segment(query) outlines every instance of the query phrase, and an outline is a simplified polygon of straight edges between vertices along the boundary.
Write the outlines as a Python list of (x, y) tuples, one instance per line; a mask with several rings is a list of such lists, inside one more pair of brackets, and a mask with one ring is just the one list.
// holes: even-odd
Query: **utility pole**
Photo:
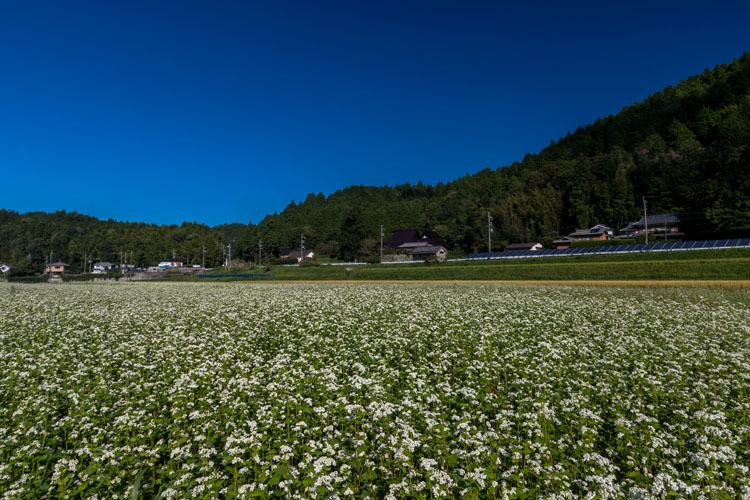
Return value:
[(262, 250), (263, 248), (262, 243), (262, 239), (259, 239), (259, 246), (258, 244), (259, 252), (259, 256), (258, 265), (259, 267), (262, 266)]
[(227, 246), (228, 261), (228, 265), (227, 267), (231, 269), (232, 265), (231, 260), (231, 250), (232, 246), (230, 242)]
[(301, 233), (300, 239), (301, 243), (300, 247), (300, 263), (303, 259), (304, 261), (304, 244), (305, 240), (304, 233)]
[(380, 226), (380, 261), (381, 265), (383, 261), (383, 248), (384, 228), (382, 224)]
[(644, 220), (645, 244), (648, 244), (648, 228), (647, 209), (647, 203), (646, 198), (644, 195), (643, 197)]
[(488, 219), (488, 253), (492, 252), (491, 240), (491, 236), (493, 231), (493, 224), (492, 226), (493, 219), (489, 211), (488, 211), (487, 215)]
[(203, 246), (202, 249), (202, 268), (205, 269), (205, 246)]

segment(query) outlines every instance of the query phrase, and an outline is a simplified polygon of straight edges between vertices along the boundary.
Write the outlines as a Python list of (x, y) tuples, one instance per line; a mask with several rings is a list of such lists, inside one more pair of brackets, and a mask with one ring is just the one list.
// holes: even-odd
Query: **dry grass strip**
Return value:
[(336, 284), (458, 284), (521, 285), (540, 285), (630, 287), (712, 288), (741, 289), (750, 288), (750, 280), (270, 280), (268, 281), (246, 281), (242, 283), (267, 283), (271, 284), (296, 283), (319, 284), (325, 283)]

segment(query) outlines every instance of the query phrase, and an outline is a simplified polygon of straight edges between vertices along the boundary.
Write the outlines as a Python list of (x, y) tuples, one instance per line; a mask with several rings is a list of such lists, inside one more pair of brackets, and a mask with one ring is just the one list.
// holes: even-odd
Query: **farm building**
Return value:
[(533, 251), (544, 249), (541, 243), (517, 243), (508, 245), (504, 248), (504, 252), (505, 251), (528, 250)]
[(571, 248), (570, 247), (572, 242), (577, 241), (575, 240), (569, 236), (565, 236), (561, 238), (552, 242), (558, 250)]
[(439, 261), (443, 261), (447, 256), (446, 242), (435, 232), (428, 230), (421, 233), (415, 229), (407, 229), (403, 230), (395, 230), (387, 241), (383, 245), (384, 247), (392, 250), (392, 254), (383, 256), (383, 262), (389, 262), (420, 261), (433, 257)]
[(642, 234), (657, 235), (667, 238), (678, 239), (686, 234), (679, 230), (680, 220), (679, 214), (654, 214), (646, 217), (642, 217), (637, 221), (629, 223), (626, 227), (619, 230), (621, 234), (618, 238), (632, 238)]
[(598, 224), (588, 229), (578, 229), (567, 236), (575, 241), (590, 240), (605, 240), (613, 236), (613, 229), (603, 224)]
[(422, 261), (433, 258), (439, 262), (444, 262), (447, 257), (447, 250), (442, 246), (431, 246), (421, 246), (413, 249), (411, 253), (413, 261)]

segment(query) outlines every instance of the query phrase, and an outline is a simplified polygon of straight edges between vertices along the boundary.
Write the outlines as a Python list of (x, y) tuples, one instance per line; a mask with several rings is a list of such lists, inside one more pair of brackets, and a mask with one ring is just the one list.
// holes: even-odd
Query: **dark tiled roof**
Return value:
[(565, 243), (570, 243), (577, 240), (575, 240), (569, 236), (564, 236), (557, 240), (555, 240), (552, 242), (556, 244)]
[[(680, 220), (679, 214), (655, 214), (646, 216), (649, 227), (667, 224), (679, 224)], [(641, 217), (638, 221), (630, 223), (627, 227), (621, 230), (633, 230), (645, 227), (644, 217)]]
[(575, 237), (581, 237), (604, 234), (612, 231), (612, 228), (601, 224), (599, 224), (587, 229), (578, 229), (574, 232), (568, 236)]
[(414, 229), (409, 229), (405, 230), (397, 230), (393, 231), (391, 236), (384, 244), (385, 247), (393, 248), (397, 248), (401, 245), (408, 242), (413, 242), (419, 240), (419, 232)]
[(517, 244), (512, 244), (508, 245), (503, 249), (505, 250), (519, 250), (530, 249), (536, 245), (539, 245), (539, 243), (515, 243)]
[[(282, 257), (293, 258), (294, 258), (298, 259), (302, 257), (303, 257), (303, 252), (300, 250), (294, 249), (296, 250), (288, 250), (279, 255)], [(304, 252), (304, 256), (306, 256), (310, 254), (310, 253), (314, 253), (314, 251), (309, 249), (305, 249)]]
[(441, 249), (444, 250), (446, 249), (442, 246), (422, 246), (424, 247), (419, 247), (414, 249), (411, 254), (434, 254), (438, 253)]

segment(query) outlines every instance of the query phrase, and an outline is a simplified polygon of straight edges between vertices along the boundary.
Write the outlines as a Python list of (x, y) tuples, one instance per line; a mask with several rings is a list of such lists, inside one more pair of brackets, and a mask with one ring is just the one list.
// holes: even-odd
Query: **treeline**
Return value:
[(694, 76), (596, 122), (567, 135), (541, 151), (507, 167), (485, 170), (436, 186), (406, 184), (392, 187), (352, 186), (329, 195), (311, 194), (301, 203), (291, 202), (281, 213), (269, 215), (256, 225), (231, 224), (212, 228), (203, 225), (159, 226), (98, 220), (77, 214), (22, 214), (0, 211), (0, 261), (16, 262), (27, 257), (37, 262), (52, 249), (55, 258), (76, 264), (89, 251), (98, 259), (116, 260), (119, 251), (133, 249), (135, 265), (148, 265), (174, 252), (188, 262), (199, 262), (205, 245), (207, 266), (221, 261), (221, 242), (233, 242), (235, 258), (257, 261), (258, 241), (263, 240), (264, 254), (269, 255), (297, 246), (301, 232), (306, 235), (306, 246), (323, 254), (342, 259), (363, 258), (375, 252), (382, 223), (387, 233), (399, 228), (431, 229), (441, 234), (451, 249), (467, 252), (486, 249), (487, 211), (493, 214), (497, 249), (510, 242), (531, 241), (548, 242), (575, 229), (602, 223), (618, 228), (641, 216), (643, 195), (649, 200), (649, 213), (683, 213), (689, 238), (741, 236), (750, 233), (750, 53), (739, 59)]
[(43, 269), (46, 259), (65, 262), (73, 266), (73, 272), (81, 272), (85, 261), (103, 261), (132, 263), (139, 267), (155, 265), (160, 261), (175, 254), (187, 264), (202, 263), (205, 248), (206, 266), (220, 265), (222, 257), (222, 233), (203, 224), (191, 223), (170, 226), (102, 220), (73, 212), (60, 211), (53, 213), (34, 212), (24, 214), (2, 209), (0, 213), (0, 262), (37, 272)]

